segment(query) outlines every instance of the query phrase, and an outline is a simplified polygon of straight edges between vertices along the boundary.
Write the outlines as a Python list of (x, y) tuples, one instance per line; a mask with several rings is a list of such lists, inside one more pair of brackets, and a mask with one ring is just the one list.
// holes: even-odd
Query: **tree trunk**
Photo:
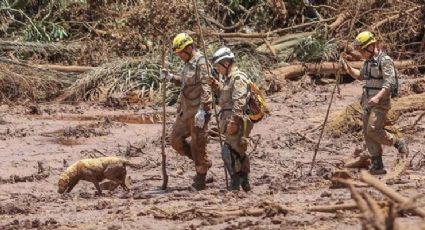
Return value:
[[(314, 63), (298, 64), (294, 64), (276, 69), (272, 71), (272, 76), (278, 79), (295, 79), (301, 77), (305, 74), (322, 75), (328, 75), (336, 73), (336, 72), (339, 67), (337, 62), (323, 62), (321, 63)], [(416, 62), (409, 60), (403, 60), (401, 61), (395, 61), (394, 64), (397, 69), (405, 69), (412, 68), (416, 67)], [(359, 69), (362, 67), (363, 63), (364, 62), (359, 61), (355, 62), (348, 63), (353, 67)]]

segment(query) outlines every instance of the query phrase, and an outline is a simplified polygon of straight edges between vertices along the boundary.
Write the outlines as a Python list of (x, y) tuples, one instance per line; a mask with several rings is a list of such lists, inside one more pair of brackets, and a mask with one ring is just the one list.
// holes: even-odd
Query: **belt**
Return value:
[(381, 87), (369, 87), (365, 86), (364, 85), (363, 90), (366, 95), (369, 95), (369, 90), (380, 90), (383, 88)]
[(370, 90), (368, 89), (376, 90), (380, 90), (383, 88), (381, 87), (372, 87), (364, 86), (363, 89)]

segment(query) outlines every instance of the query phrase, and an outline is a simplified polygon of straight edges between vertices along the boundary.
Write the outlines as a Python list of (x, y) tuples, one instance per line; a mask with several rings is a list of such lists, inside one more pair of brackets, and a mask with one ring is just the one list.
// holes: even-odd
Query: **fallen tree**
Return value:
[(90, 71), (95, 69), (95, 67), (85, 66), (72, 66), (54, 65), (37, 65), (38, 68), (53, 70), (63, 72), (71, 72), (82, 73)]
[[(326, 75), (335, 74), (337, 70), (341, 68), (338, 64), (338, 62), (322, 62), (320, 63), (315, 63), (293, 64), (283, 67), (272, 70), (270, 75), (279, 80), (285, 80), (296, 79), (306, 74), (321, 75)], [(397, 69), (410, 69), (417, 68), (416, 62), (411, 60), (403, 60), (399, 61), (395, 61), (394, 64)], [(358, 69), (362, 67), (363, 63), (364, 62), (358, 61), (354, 62), (350, 62), (350, 65)]]

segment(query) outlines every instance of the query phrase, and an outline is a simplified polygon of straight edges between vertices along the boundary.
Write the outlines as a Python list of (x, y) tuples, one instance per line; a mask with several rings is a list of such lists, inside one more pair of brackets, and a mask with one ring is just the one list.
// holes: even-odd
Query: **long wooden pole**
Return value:
[[(162, 169), (162, 173), (163, 179), (162, 190), (166, 190), (167, 189), (168, 181), (168, 175), (166, 169), (166, 159), (165, 148), (166, 128), (166, 105), (165, 107), (166, 101), (166, 85), (167, 81), (165, 77), (162, 82), (162, 132), (161, 145), (162, 165), (161, 163)], [(167, 68), (166, 67), (166, 49), (165, 44), (162, 48), (162, 62), (161, 64), (163, 69)]]
[[(315, 148), (313, 157), (310, 168), (309, 175), (312, 175), (312, 171), (316, 160), (316, 158), (320, 145), (324, 131), (329, 115), (335, 92), (338, 87), (340, 80), (340, 68), (337, 68), (336, 76), (336, 80), (331, 96), (330, 100), (323, 123), (320, 134), (319, 139), (317, 143)], [(338, 66), (340, 63), (341, 62), (338, 62)]]
[[(328, 118), (334, 95), (339, 86), (340, 80), (340, 68), (342, 60), (340, 56), (338, 63), (338, 65), (336, 69), (336, 80), (335, 85), (332, 92), (330, 101), (328, 107), (323, 124), (317, 145), (316, 145), (309, 173), (309, 175), (312, 175), (312, 171), (314, 166), (318, 150), (320, 146), (321, 141), (324, 131)], [(353, 29), (355, 21), (357, 18), (359, 7), (359, 1), (357, 4), (355, 17), (354, 17), (350, 27), (349, 34), (351, 34), (352, 29)], [(348, 40), (344, 48), (344, 52), (347, 50), (348, 44)]]
[[(197, 0), (193, 0), (197, 22), (199, 30), (201, 41), (202, 45), (207, 68), (208, 78), (211, 78), (211, 75), (210, 66), (208, 62), (207, 54), (207, 50), (205, 44), (205, 42), (201, 26), (200, 21), (199, 13), (197, 4)], [(212, 104), (213, 109), (217, 124), (219, 132), (219, 136), (218, 134), (221, 150), (223, 149), (223, 143), (222, 138), (220, 133), (219, 120), (217, 110), (215, 103), (215, 99)], [(226, 167), (224, 166), (225, 175), (226, 185), (226, 189), (228, 189), (228, 175)]]

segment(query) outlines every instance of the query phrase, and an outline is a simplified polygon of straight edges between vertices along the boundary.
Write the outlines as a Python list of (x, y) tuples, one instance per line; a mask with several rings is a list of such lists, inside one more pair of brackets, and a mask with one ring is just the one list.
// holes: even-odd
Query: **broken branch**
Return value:
[[(409, 199), (401, 195), (391, 188), (387, 186), (378, 179), (374, 177), (369, 173), (365, 170), (361, 170), (360, 177), (362, 181), (369, 184), (390, 198), (398, 203), (405, 203), (409, 202)], [(412, 211), (423, 218), (425, 218), (425, 210), (421, 208), (417, 207), (418, 208), (413, 208)]]
[(376, 23), (372, 26), (372, 30), (375, 30), (381, 26), (386, 23), (397, 19), (404, 15), (406, 15), (416, 11), (422, 8), (424, 6), (418, 6), (411, 9), (406, 11), (407, 12), (400, 11), (399, 14), (388, 17)]
[(95, 69), (95, 67), (85, 66), (71, 66), (53, 65), (37, 65), (38, 68), (47, 69), (53, 70), (61, 72), (75, 72), (82, 73), (90, 71)]
[[(358, 209), (358, 205), (355, 203), (349, 203), (345, 204), (329, 205), (322, 205), (311, 207), (306, 208), (307, 211), (322, 212), (332, 213), (336, 212), (340, 210), (353, 210)], [(383, 201), (382, 202), (378, 202), (378, 205), (382, 207), (384, 207), (388, 205), (388, 203)]]

